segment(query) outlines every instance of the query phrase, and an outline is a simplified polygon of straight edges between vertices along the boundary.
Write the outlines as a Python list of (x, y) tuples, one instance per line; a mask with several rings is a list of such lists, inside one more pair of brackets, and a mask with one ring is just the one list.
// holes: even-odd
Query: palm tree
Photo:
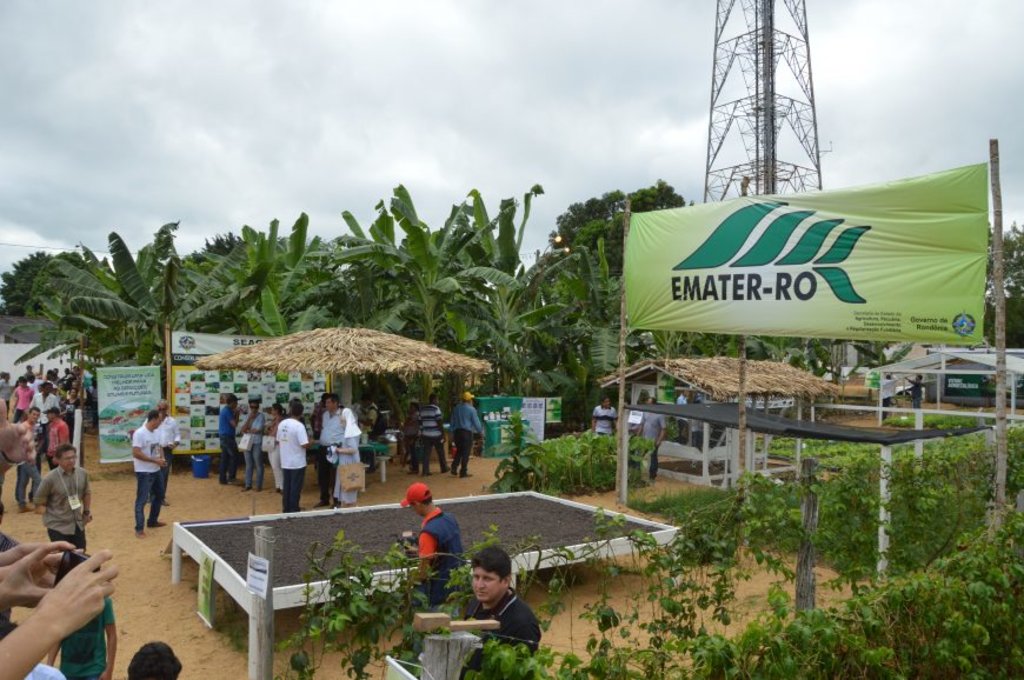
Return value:
[(55, 325), (41, 328), (41, 342), (34, 352), (26, 358), (48, 352), (52, 355), (88, 347), (90, 355), (107, 363), (131, 362), (140, 365), (151, 364), (162, 355), (165, 328), (175, 326), (189, 314), (189, 308), (182, 304), (187, 283), (182, 274), (182, 264), (174, 246), (174, 233), (179, 223), (167, 223), (157, 231), (151, 244), (146, 244), (134, 258), (118, 233), (109, 234), (110, 260), (97, 258), (93, 252), (83, 246), (82, 263), (54, 260), (47, 271), (56, 294), (55, 299), (48, 300), (41, 312)]

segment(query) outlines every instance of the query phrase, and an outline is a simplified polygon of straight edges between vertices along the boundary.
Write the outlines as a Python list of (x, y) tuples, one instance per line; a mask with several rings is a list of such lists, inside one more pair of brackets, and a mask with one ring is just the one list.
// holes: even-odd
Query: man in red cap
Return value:
[(402, 507), (411, 507), (422, 519), (421, 529), (418, 539), (418, 553), (420, 560), (419, 576), (421, 583), (421, 591), (425, 594), (430, 609), (436, 609), (446, 601), (451, 591), (449, 584), (451, 572), (461, 564), (463, 550), (459, 526), (455, 519), (434, 505), (431, 492), (428, 486), (420, 481), (410, 485), (401, 503)]

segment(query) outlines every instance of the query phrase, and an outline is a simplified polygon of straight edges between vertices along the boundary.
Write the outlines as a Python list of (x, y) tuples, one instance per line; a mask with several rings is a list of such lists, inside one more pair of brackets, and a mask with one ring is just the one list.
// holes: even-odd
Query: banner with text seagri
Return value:
[(198, 358), (223, 352), (239, 347), (259, 344), (264, 338), (256, 336), (232, 335), (222, 335), (181, 331), (171, 331), (171, 346), (172, 364), (178, 366), (193, 365)]

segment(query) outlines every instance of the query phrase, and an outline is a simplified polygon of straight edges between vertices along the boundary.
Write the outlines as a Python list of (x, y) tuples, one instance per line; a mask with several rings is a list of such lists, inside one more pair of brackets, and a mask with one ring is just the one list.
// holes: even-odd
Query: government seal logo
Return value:
[(184, 335), (179, 338), (179, 344), (182, 349), (186, 350), (190, 350), (194, 348), (196, 344), (194, 337), (189, 335)]
[(962, 312), (952, 320), (952, 328), (957, 335), (964, 337), (971, 335), (974, 331), (976, 327), (976, 322), (972, 315)]

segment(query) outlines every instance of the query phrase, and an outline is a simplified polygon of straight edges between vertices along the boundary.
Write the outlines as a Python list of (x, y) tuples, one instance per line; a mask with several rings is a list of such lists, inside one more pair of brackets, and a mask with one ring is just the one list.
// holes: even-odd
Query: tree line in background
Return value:
[[(329, 240), (309, 236), (309, 218), (302, 213), (285, 234), (276, 219), (263, 231), (243, 226), (240, 234), (217, 235), (199, 251), (181, 256), (174, 245), (178, 223), (165, 224), (134, 256), (118, 233), (109, 234), (109, 255), (101, 258), (87, 248), (60, 254), (33, 253), (2, 274), (0, 313), (48, 320), (36, 328), (42, 337), (38, 355), (73, 351), (92, 364), (150, 364), (162, 362), (165, 327), (196, 332), (276, 336), (323, 326), (365, 327), (400, 334), (490, 361), (494, 369), (478, 388), (484, 393), (564, 396), (566, 418), (583, 424), (599, 395), (598, 379), (616, 369), (622, 263), (623, 210), (628, 196), (634, 213), (686, 206), (684, 198), (662, 180), (629, 194), (617, 190), (570, 206), (557, 219), (547, 249), (523, 256), (522, 246), (533, 200), (544, 193), (537, 184), (518, 200), (506, 197), (492, 214), (477, 190), (453, 207), (440, 225), (431, 226), (420, 217), (404, 185), (376, 205), (374, 221), (364, 226), (347, 210), (342, 216), (351, 233)], [(659, 356), (737, 355), (734, 337), (700, 333), (634, 331), (628, 337), (627, 361)], [(839, 375), (841, 340), (757, 337), (748, 339), (748, 357), (785, 361), (821, 374)], [(1021, 302), (1024, 271), (1022, 232), (1015, 224), (1006, 237), (1009, 345), (1024, 345)], [(884, 343), (856, 343), (861, 361), (883, 362)]]

